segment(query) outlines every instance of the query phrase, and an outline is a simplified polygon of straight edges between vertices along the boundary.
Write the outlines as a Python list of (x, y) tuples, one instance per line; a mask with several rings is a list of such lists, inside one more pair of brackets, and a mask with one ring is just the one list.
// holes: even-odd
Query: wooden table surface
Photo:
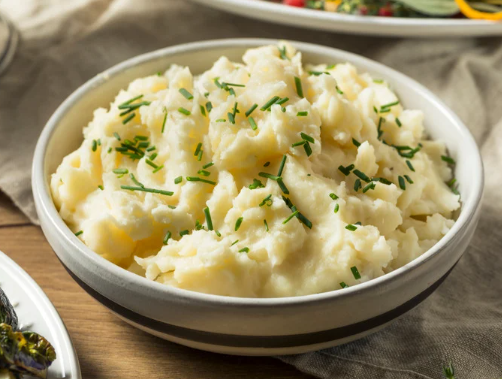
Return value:
[(0, 192), (0, 249), (19, 264), (43, 289), (59, 312), (69, 331), (78, 354), (84, 379), (126, 378), (171, 379), (278, 378), (310, 378), (292, 367), (273, 358), (257, 357), (240, 357), (221, 355), (199, 351), (171, 343), (149, 335), (134, 328), (123, 322), (94, 300), (77, 285), (62, 267), (45, 238), (40, 228), (29, 223), (28, 219)]

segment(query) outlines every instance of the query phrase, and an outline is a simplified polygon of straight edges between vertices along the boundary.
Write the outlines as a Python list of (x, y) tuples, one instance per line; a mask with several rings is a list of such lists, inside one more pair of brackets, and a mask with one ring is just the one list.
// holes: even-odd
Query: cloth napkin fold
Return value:
[(369, 378), (373, 379), (442, 378), (442, 366), (448, 362), (453, 362), (458, 379), (494, 379), (502, 377), (502, 172), (502, 107), (500, 103), (502, 92), (502, 38), (466, 39), (400, 39), (342, 35), (264, 23), (204, 8), (185, 0), (152, 0), (145, 2), (130, 0), (0, 0), (0, 10), (14, 21), (21, 33), (22, 40), (11, 67), (0, 78), (0, 187), (33, 222), (37, 222), (30, 187), (31, 160), (37, 139), (45, 123), (60, 103), (79, 86), (96, 74), (121, 61), (139, 54), (171, 45), (200, 40), (236, 37), (259, 37), (298, 40), (327, 45), (354, 52), (377, 60), (414, 78), (435, 92), (459, 115), (470, 129), (482, 150), (486, 173), (485, 199), (479, 227), (465, 255), (446, 282), (424, 303), (379, 333), (347, 345), (307, 354), (279, 358), (303, 371), (322, 378)]

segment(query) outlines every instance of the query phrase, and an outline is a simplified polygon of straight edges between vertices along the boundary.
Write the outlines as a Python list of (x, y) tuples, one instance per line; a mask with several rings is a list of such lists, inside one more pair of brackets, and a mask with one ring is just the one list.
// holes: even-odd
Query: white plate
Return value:
[(349, 15), (289, 6), (260, 0), (193, 0), (204, 5), (244, 16), (277, 23), (309, 28), (355, 34), (364, 34), (405, 37), (476, 36), (502, 35), (502, 22), (494, 22), (481, 20), (438, 18), (401, 18)]
[(2, 252), (0, 252), (0, 286), (14, 306), (18, 316), (20, 328), (24, 330), (30, 330), (40, 334), (49, 340), (56, 350), (57, 358), (49, 369), (48, 379), (62, 378), (73, 379), (81, 379), (78, 359), (67, 331), (64, 324), (53, 305), (42, 290), (28, 274)]

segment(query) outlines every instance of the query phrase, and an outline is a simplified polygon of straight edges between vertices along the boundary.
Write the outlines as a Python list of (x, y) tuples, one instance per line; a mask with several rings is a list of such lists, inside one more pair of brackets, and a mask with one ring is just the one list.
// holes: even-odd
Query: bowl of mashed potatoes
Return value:
[(432, 94), (414, 81), (376, 62), (339, 50), (303, 43), (253, 39), (210, 41), (167, 48), (128, 60), (93, 78), (70, 96), (51, 117), (38, 142), (33, 165), (33, 188), (37, 210), (44, 233), (64, 266), (84, 289), (124, 320), (150, 333), (189, 346), (222, 353), (261, 355), (298, 353), (341, 344), (374, 332), (420, 303), (438, 287), (459, 260), (476, 227), (483, 184), (483, 173), (479, 150), (465, 125)]

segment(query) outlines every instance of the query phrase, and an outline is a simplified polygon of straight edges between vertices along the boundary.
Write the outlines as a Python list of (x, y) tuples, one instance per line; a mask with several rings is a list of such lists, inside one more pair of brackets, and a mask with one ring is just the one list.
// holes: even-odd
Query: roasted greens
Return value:
[(4, 292), (0, 288), (0, 373), (4, 370), (8, 371), (16, 378), (22, 378), (24, 374), (46, 379), (48, 368), (56, 358), (55, 350), (48, 340), (36, 333), (28, 331), (20, 331), (17, 316), (15, 311)]

